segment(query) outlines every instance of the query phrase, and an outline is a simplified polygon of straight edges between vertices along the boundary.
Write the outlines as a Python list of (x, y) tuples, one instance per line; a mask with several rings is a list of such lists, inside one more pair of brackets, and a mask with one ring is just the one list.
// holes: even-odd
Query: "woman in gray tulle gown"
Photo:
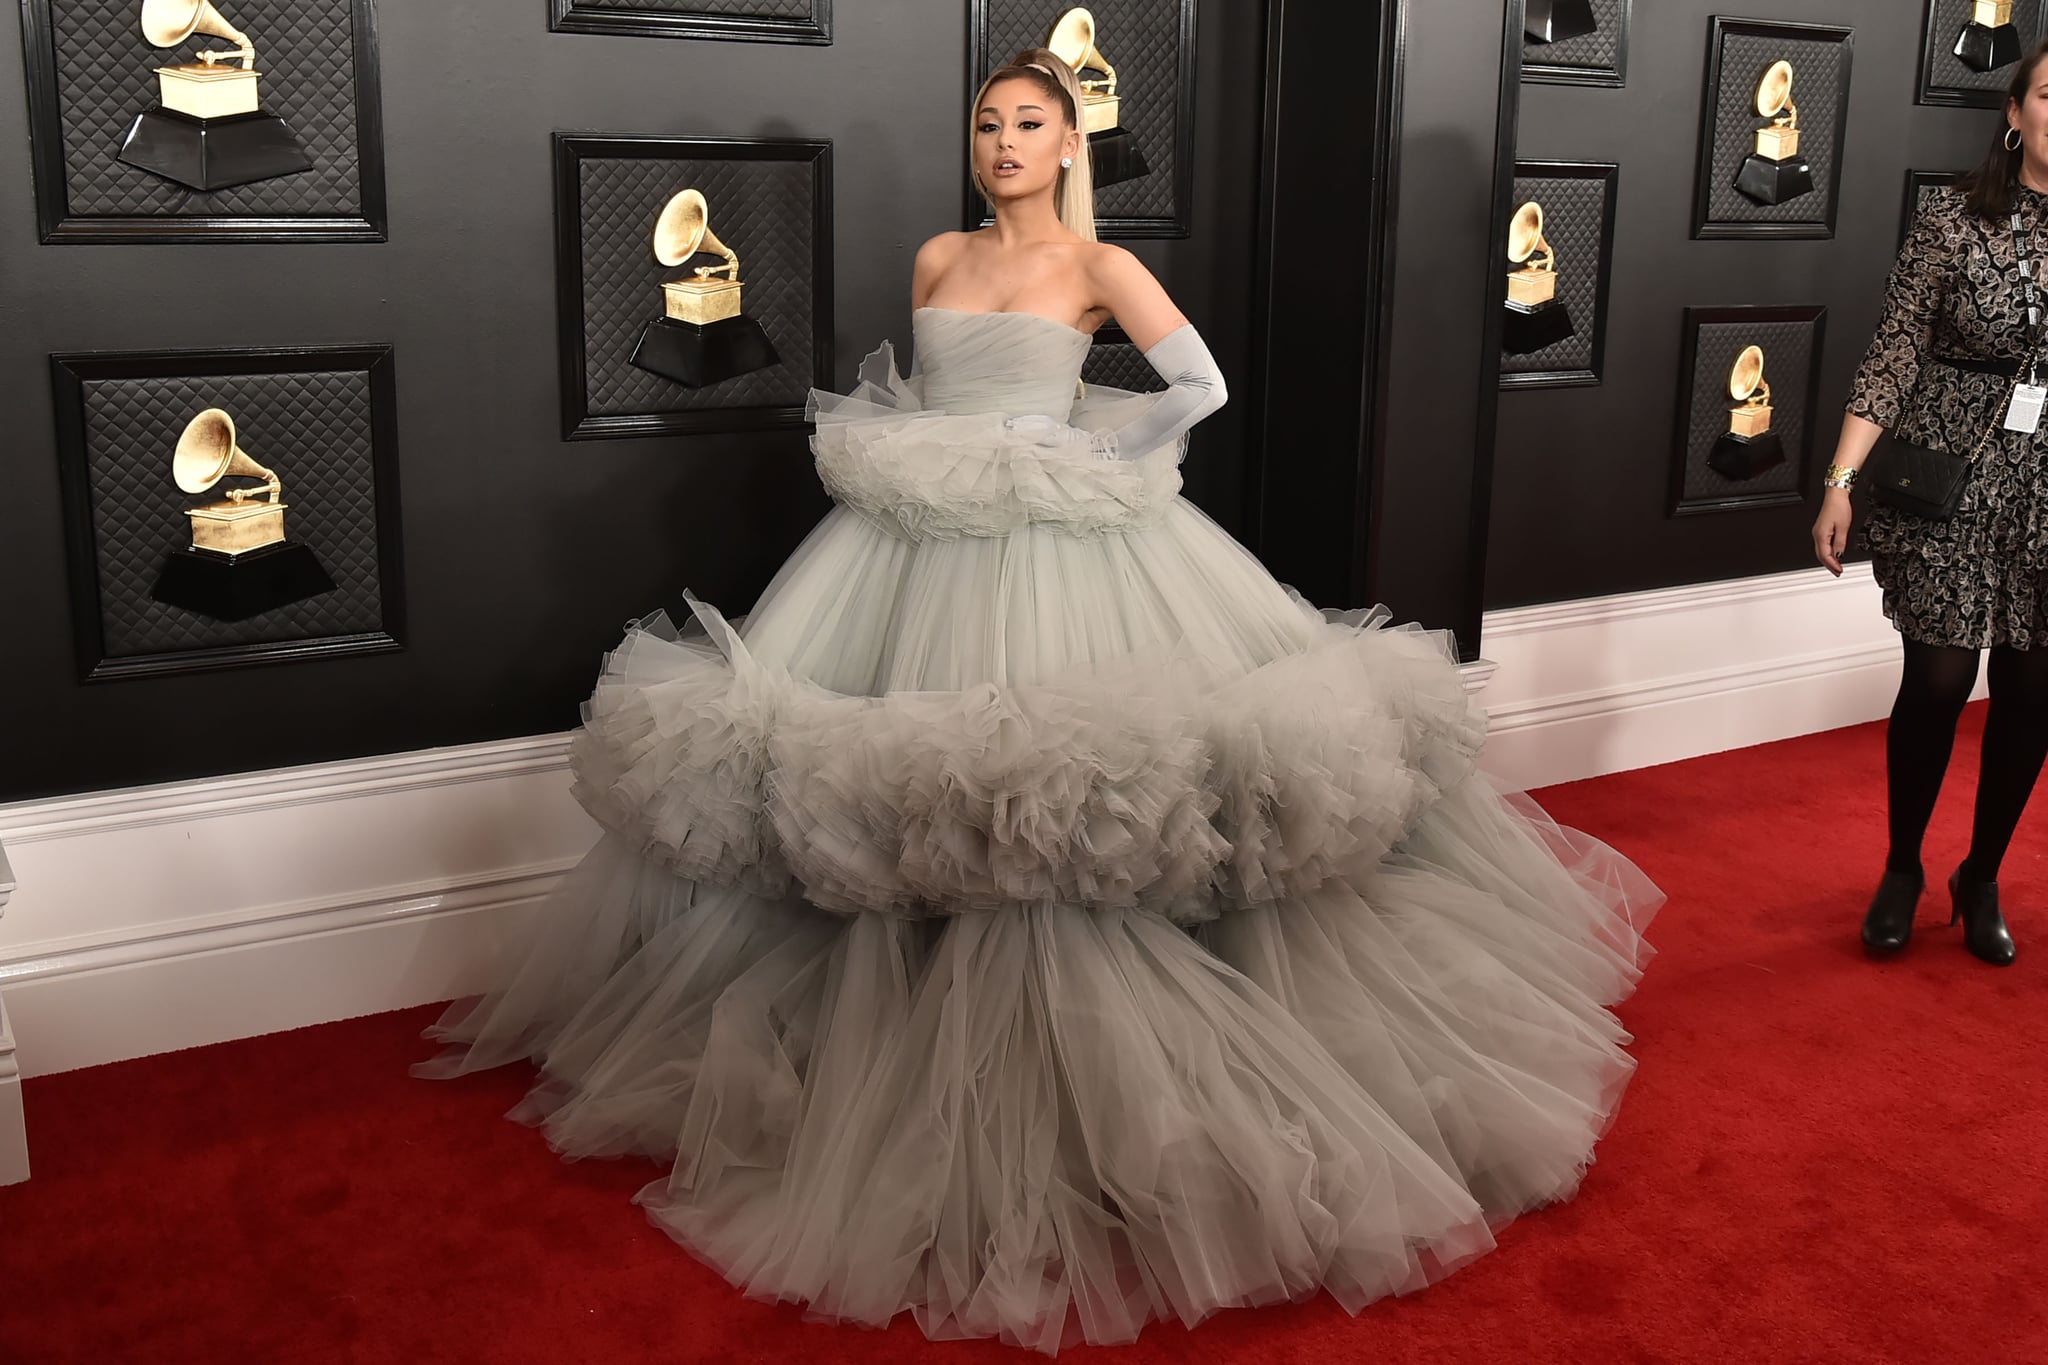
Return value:
[[(542, 1077), (518, 1111), (568, 1156), (645, 1155), (673, 1165), (638, 1196), (653, 1221), (751, 1295), (803, 1302), (814, 1315), (879, 1326), (907, 1309), (932, 1337), (993, 1336), (1050, 1352), (1069, 1340), (1128, 1341), (1149, 1321), (1328, 1292), (1347, 1309), (1420, 1286), (1490, 1248), (1499, 1221), (1574, 1192), (1634, 1066), (1611, 1006), (1638, 981), (1658, 891), (1618, 854), (1492, 789), (1474, 768), (1484, 728), (1444, 639), (1370, 613), (1320, 613), (1178, 494), (1186, 431), (1226, 396), (1203, 342), (1135, 257), (1095, 240), (1075, 74), (1039, 48), (991, 77), (973, 103), (973, 175), (996, 212), (993, 228), (936, 237), (916, 257), (913, 373), (902, 378), (887, 344), (866, 359), (852, 394), (813, 392), (817, 470), (836, 503), (739, 623), (691, 597), (688, 630), (650, 617), (609, 656), (572, 749), (577, 794), (606, 834), (550, 901), (524, 963), (503, 993), (456, 1007), (431, 1033), (453, 1046), (421, 1072), (441, 1076), (531, 1057)], [(1094, 327), (1113, 315), (1167, 383), (1147, 395), (1076, 384)]]

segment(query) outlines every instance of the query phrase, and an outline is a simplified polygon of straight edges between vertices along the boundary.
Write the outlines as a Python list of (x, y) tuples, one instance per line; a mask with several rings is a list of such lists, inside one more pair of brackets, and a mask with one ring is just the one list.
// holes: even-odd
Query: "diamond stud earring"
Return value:
[(1070, 168), (1073, 164), (1073, 159), (1070, 157), (1062, 157), (1060, 165), (1064, 168)]

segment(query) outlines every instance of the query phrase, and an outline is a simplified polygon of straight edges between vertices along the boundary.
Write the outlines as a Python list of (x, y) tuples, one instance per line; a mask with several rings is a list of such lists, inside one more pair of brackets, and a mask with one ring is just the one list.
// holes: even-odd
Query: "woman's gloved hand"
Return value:
[(1004, 426), (1007, 430), (1036, 445), (1048, 448), (1070, 450), (1077, 454), (1091, 454), (1099, 457), (1114, 458), (1116, 448), (1113, 434), (1070, 425), (1046, 414), (1021, 414), (1005, 418)]

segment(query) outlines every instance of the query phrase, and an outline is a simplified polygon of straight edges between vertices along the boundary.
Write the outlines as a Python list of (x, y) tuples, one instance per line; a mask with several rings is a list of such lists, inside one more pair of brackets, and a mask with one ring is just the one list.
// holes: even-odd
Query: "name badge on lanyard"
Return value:
[(2015, 386), (2005, 415), (2004, 429), (2025, 434), (2035, 434), (2039, 430), (2044, 407), (2048, 405), (2048, 387), (2039, 382), (2038, 367), (2034, 355), (2039, 338), (2043, 307), (2036, 284), (2035, 273), (2021, 216), (2016, 209), (2010, 219), (2023, 297), (2027, 314), (2027, 339), (2029, 355), (2025, 380)]
[(2044, 404), (2048, 402), (2048, 387), (2031, 383), (2021, 383), (2014, 389), (2004, 422), (2005, 429), (2031, 435), (2039, 430)]

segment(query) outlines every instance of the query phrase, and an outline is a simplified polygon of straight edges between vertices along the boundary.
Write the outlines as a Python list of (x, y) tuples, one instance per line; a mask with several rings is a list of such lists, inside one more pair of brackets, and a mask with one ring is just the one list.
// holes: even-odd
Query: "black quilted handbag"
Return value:
[(1888, 432), (1881, 434), (1863, 468), (1862, 477), (1878, 501), (1897, 510), (1934, 520), (1949, 520), (1957, 510), (1975, 455), (1968, 458), (1908, 441)]
[(1873, 496), (1881, 503), (1903, 512), (1934, 520), (1948, 520), (1956, 512), (1974, 462), (1996, 434), (2028, 365), (2017, 365), (2005, 399), (1998, 405), (1991, 425), (1967, 457), (1906, 440), (1889, 431), (1880, 435), (1862, 469), (1860, 478), (1871, 486)]

